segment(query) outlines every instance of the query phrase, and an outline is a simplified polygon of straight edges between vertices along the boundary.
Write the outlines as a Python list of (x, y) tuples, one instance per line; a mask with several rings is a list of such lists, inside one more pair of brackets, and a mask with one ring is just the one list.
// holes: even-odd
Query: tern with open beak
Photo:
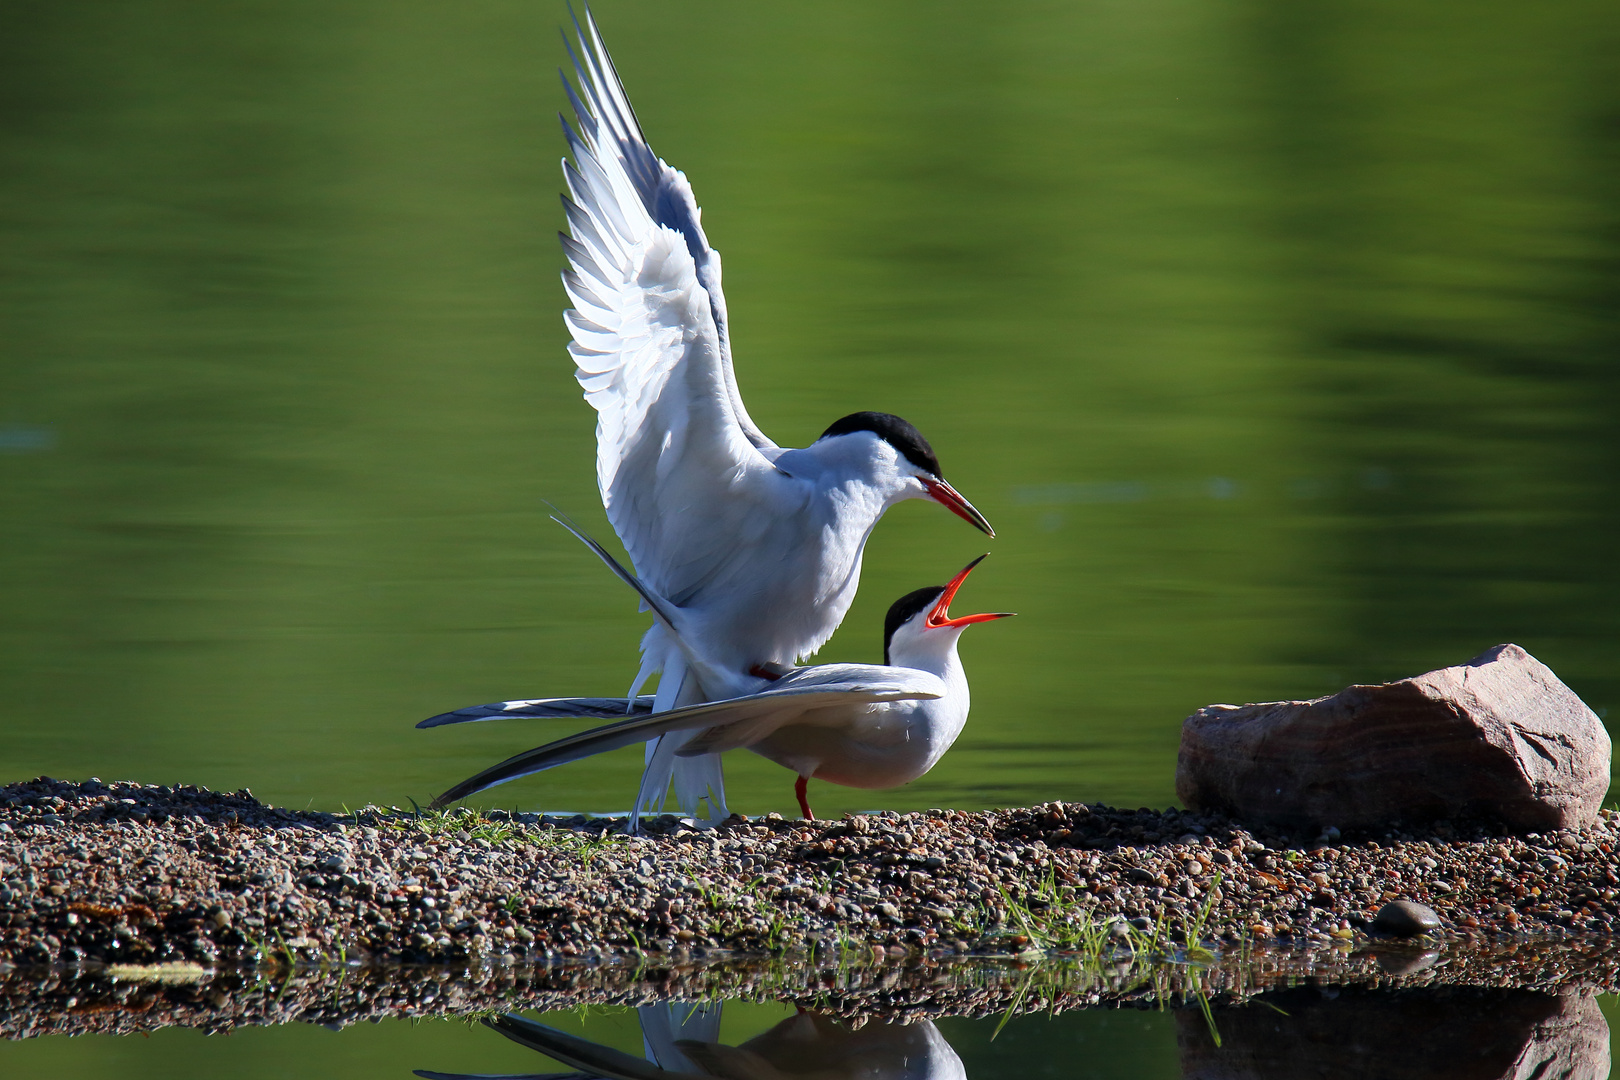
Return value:
[[(710, 755), (745, 747), (797, 773), (796, 793), (803, 816), (812, 818), (806, 787), (811, 777), (856, 788), (891, 788), (926, 774), (956, 740), (969, 717), (969, 684), (957, 652), (958, 639), (969, 625), (1007, 617), (1011, 612), (951, 616), (948, 605), (983, 555), (945, 584), (913, 591), (892, 604), (885, 619), (884, 665), (832, 664), (791, 668), (771, 679), (717, 668), (689, 649), (688, 666), (732, 691), (718, 700), (661, 710), (648, 697), (538, 699), (502, 702), (435, 716), (416, 725), (423, 728), (500, 718), (629, 717), (563, 738), (512, 757), (457, 784), (433, 801), (436, 808), (499, 784), (600, 753), (678, 733), (685, 735), (672, 751), (676, 755)], [(684, 642), (678, 616), (666, 609), (660, 598), (587, 537), (577, 533), (624, 580), (635, 586), (673, 641)], [(638, 803), (626, 826), (634, 832), (640, 810)]]

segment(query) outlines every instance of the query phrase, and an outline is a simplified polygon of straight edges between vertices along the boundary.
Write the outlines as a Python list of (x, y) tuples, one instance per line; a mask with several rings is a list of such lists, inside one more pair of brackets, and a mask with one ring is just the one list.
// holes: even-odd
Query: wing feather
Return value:
[(422, 729), (471, 722), (510, 718), (541, 719), (596, 719), (611, 720), (651, 713), (653, 703), (653, 695), (641, 695), (635, 698), (565, 698), (513, 700), (468, 707), (435, 716), (419, 722), (415, 727)]
[(767, 453), (778, 448), (751, 422), (737, 389), (731, 360), (718, 254), (709, 245), (700, 224), (701, 215), (686, 177), (653, 154), (589, 12), (573, 43), (565, 40), (577, 86), (563, 76), (574, 115), (562, 123), (571, 158), (563, 163), (568, 192), (563, 201), (570, 232), (561, 241), (570, 266), (563, 278), (573, 309), (568, 316), (577, 379), (598, 416), (598, 480), (609, 517), (641, 578), (678, 605), (707, 584), (724, 579), (738, 548), (713, 542), (714, 536), (743, 537), (751, 517), (780, 497), (781, 478)]

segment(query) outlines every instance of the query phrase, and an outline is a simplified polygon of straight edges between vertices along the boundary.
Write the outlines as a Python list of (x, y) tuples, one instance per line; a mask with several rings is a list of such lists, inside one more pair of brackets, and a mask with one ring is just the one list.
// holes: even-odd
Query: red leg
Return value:
[(795, 785), (795, 791), (804, 819), (809, 820), (816, 820), (807, 800), (807, 794), (808, 776), (799, 776)]

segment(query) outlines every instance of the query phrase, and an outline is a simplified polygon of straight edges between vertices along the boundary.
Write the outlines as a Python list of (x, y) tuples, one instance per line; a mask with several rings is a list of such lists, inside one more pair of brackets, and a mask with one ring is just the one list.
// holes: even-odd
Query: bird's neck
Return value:
[(892, 453), (873, 453), (869, 441), (844, 437), (821, 440), (807, 448), (784, 451), (775, 460), (776, 466), (791, 475), (809, 482), (843, 502), (853, 515), (870, 517), (874, 521), (890, 506), (917, 493), (917, 484), (897, 466)]
[(956, 650), (956, 639), (961, 632), (959, 628), (928, 630), (929, 637), (936, 634), (949, 639), (944, 648), (937, 647), (936, 641), (924, 641), (924, 647), (895, 652), (891, 647), (891, 664), (923, 670), (935, 675), (945, 683), (945, 694), (939, 698), (896, 704), (907, 706), (907, 712), (918, 722), (927, 748), (927, 757), (921, 771), (931, 768), (954, 742), (964, 727), (970, 710), (970, 694), (968, 682)]
[(954, 690), (959, 684), (965, 688), (966, 678), (957, 650), (957, 643), (964, 627), (946, 627), (925, 631), (921, 641), (897, 642), (890, 649), (890, 666), (906, 667), (924, 671), (937, 676)]

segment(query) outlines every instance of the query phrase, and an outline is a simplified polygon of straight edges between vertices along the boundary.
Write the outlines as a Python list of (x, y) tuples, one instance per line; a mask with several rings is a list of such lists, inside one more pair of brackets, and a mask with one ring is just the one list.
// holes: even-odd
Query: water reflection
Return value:
[[(1547, 1077), (1599, 1080), (1610, 1075), (1610, 1028), (1591, 991), (1554, 993), (1510, 988), (1436, 987), (1400, 990), (1321, 986), (1277, 991), (1208, 1011), (1191, 1002), (1173, 1010), (1180, 1076), (1187, 1080), (1288, 1080), (1304, 1076), (1323, 1078), (1377, 1077), (1398, 1080), (1498, 1080)], [(718, 1040), (722, 1007), (672, 1002), (638, 1009), (646, 1054), (643, 1058), (511, 1013), (484, 1020), (487, 1027), (576, 1071), (572, 1074), (415, 1072), (426, 1080), (538, 1080), (541, 1076), (619, 1080), (947, 1080), (972, 1074), (978, 1080), (1048, 1071), (1074, 1059), (1072, 1045), (1094, 1021), (1107, 1019), (1112, 1010), (1083, 1010), (1018, 1025), (1015, 1035), (997, 1043), (1005, 1018), (950, 1023), (968, 1052), (960, 1055), (932, 1020), (877, 1017), (854, 1022), (802, 1008), (766, 1031), (734, 1046)], [(1088, 1072), (1106, 1074), (1162, 1075), (1123, 1032), (1115, 1031), (1110, 1044), (1087, 1046)]]
[[(929, 1019), (901, 1022), (879, 1019), (857, 1025), (804, 1009), (736, 1047), (719, 1042), (720, 1004), (693, 1005), (673, 1002), (638, 1009), (646, 1053), (642, 1059), (511, 1013), (484, 1020), (485, 1025), (510, 1039), (581, 1071), (578, 1075), (616, 1080), (678, 1080), (693, 1077), (739, 1080), (950, 1080), (966, 1076), (962, 1061)], [(416, 1070), (426, 1080), (488, 1080), (490, 1074), (450, 1073)]]
[(1092, 1080), (1387, 1077), (1393, 1080), (1605, 1076), (1610, 1065), (1609, 993), (1620, 984), (1620, 953), (1541, 942), (1513, 953), (1445, 954), (1431, 965), (1396, 975), (1379, 962), (1272, 952), (1213, 967), (1164, 967), (1114, 980), (1057, 963), (814, 968), (719, 964), (670, 970), (610, 964), (544, 968), (326, 968), (295, 972), (65, 971), (42, 976), (0, 969), (0, 1076), (229, 1075), (236, 1080), (272, 1080), (296, 1060), (301, 1076), (383, 1080), (487, 1077), (626, 1080), (932, 1080), (1026, 1078), (1083, 1071)]
[(1603, 1080), (1610, 1072), (1610, 1029), (1592, 993), (1555, 994), (1516, 989), (1448, 987), (1406, 991), (1321, 987), (1269, 993), (1241, 1007), (1219, 1010), (1212, 1025), (1196, 1012), (1179, 1011), (1177, 1024), (1182, 1073), (1187, 1080), (1282, 1080), (1305, 1076), (1323, 1078), (1378, 1077), (1390, 1080), (1495, 1080), (1499, 1078), (1559, 1077), (1568, 1080)]

